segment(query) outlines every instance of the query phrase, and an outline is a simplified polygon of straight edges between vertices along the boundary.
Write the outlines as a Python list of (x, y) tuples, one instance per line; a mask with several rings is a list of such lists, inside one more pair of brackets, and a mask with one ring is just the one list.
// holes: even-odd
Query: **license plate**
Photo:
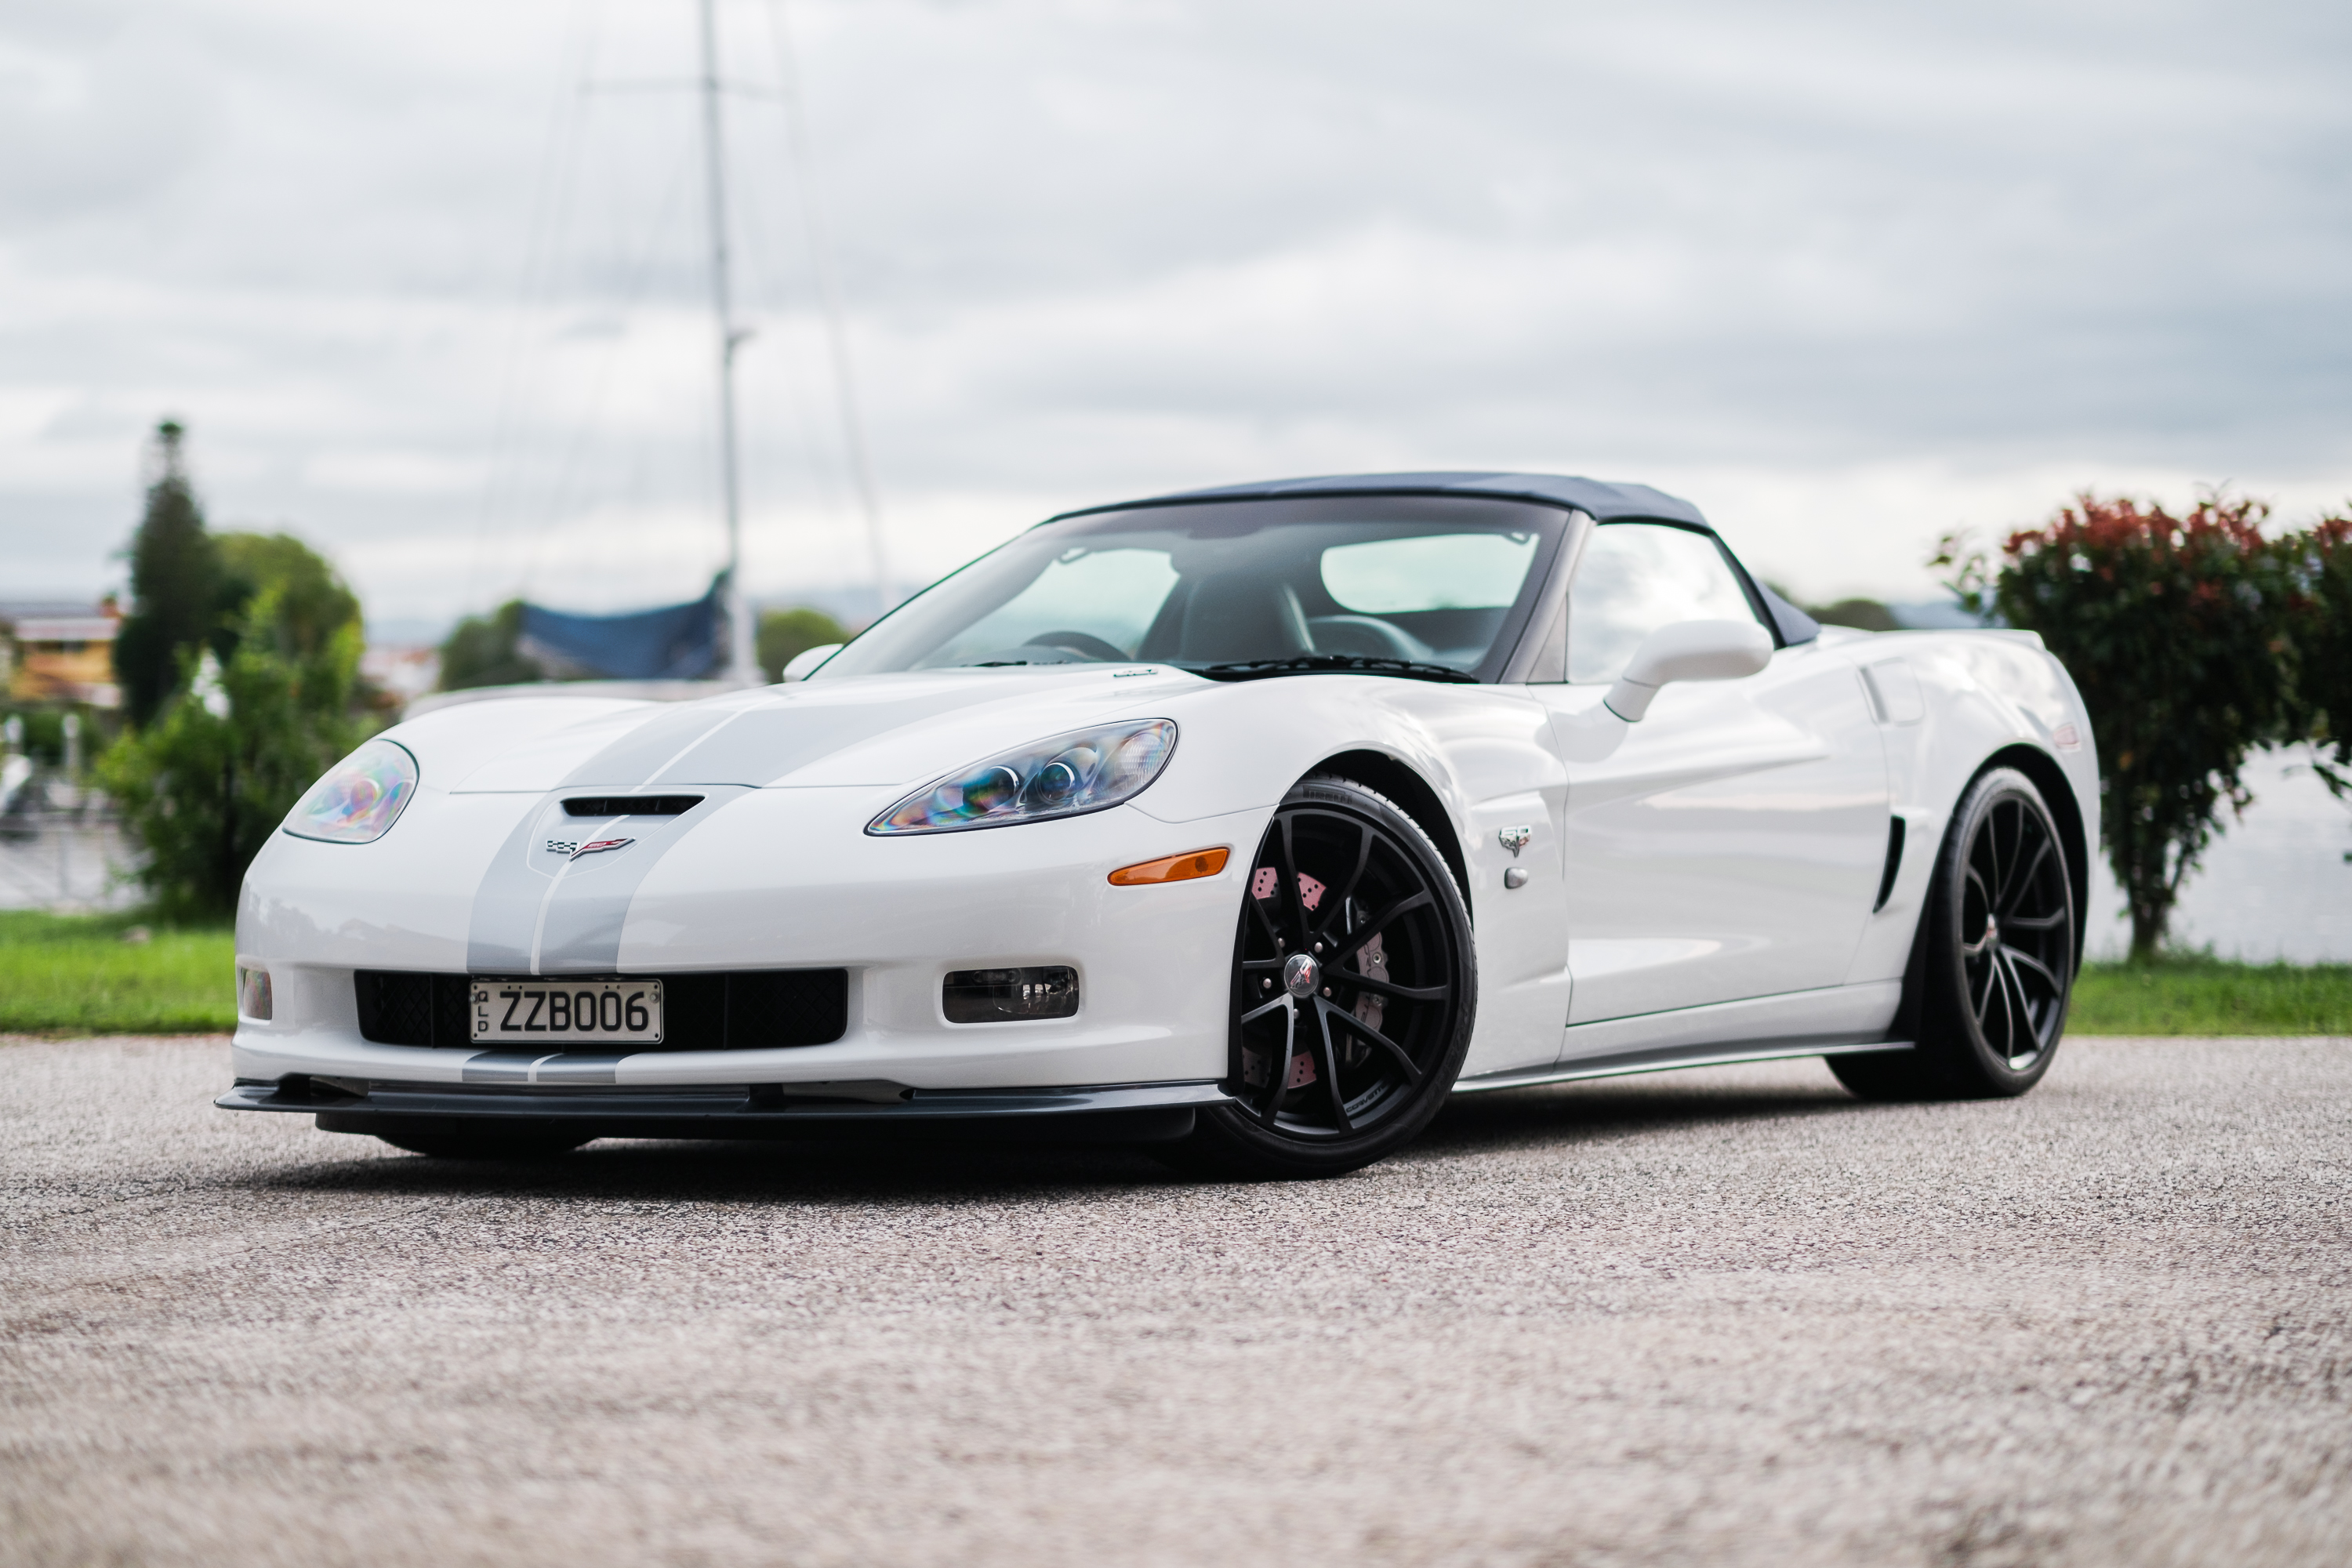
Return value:
[(524, 1047), (539, 1044), (658, 1043), (664, 1038), (664, 999), (661, 981), (565, 981), (538, 978), (511, 980), (477, 979), (470, 984), (474, 1042)]

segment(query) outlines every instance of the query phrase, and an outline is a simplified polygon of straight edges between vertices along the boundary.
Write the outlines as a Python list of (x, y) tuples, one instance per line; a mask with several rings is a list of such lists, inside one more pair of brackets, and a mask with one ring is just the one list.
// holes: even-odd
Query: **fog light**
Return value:
[(240, 966), (236, 968), (237, 1010), (241, 1016), (258, 1021), (269, 1021), (273, 1018), (274, 1007), (271, 980), (267, 969)]
[(943, 981), (942, 1007), (948, 1022), (968, 1024), (1074, 1016), (1078, 1007), (1078, 987), (1075, 969), (1065, 965), (950, 972)]

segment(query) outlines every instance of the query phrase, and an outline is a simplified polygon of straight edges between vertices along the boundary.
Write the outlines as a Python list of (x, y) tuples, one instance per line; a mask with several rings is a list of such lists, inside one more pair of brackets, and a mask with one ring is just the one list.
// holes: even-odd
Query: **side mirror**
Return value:
[(1648, 634), (1603, 700), (1608, 710), (1630, 722), (1641, 721), (1659, 689), (1671, 681), (1730, 679), (1750, 675), (1767, 667), (1774, 649), (1771, 636), (1755, 621), (1705, 619), (1671, 624)]
[(820, 645), (807, 648), (796, 655), (783, 666), (780, 677), (783, 682), (795, 682), (805, 679), (845, 645), (838, 643)]

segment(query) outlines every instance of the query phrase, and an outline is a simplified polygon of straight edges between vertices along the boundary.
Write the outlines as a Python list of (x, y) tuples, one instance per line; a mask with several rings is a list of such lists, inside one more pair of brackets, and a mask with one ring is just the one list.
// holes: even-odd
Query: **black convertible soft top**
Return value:
[[(1714, 530), (1698, 509), (1688, 501), (1644, 485), (1605, 482), (1580, 477), (1498, 471), (1433, 471), (1328, 476), (1263, 481), (1182, 492), (1079, 510), (1059, 515), (1068, 517), (1202, 501), (1285, 498), (1321, 495), (1457, 495), (1527, 500), (1580, 509), (1600, 521), (1636, 519), (1663, 521)], [(1750, 584), (1783, 647), (1810, 642), (1820, 635), (1820, 624), (1764, 584), (1750, 577)]]
[(1158, 496), (1061, 514), (1070, 516), (1186, 502), (1332, 494), (1459, 494), (1532, 500), (1581, 509), (1600, 521), (1640, 517), (1710, 527), (1694, 504), (1647, 486), (1607, 482), (1576, 477), (1510, 472), (1436, 471), (1328, 476), (1262, 481)]

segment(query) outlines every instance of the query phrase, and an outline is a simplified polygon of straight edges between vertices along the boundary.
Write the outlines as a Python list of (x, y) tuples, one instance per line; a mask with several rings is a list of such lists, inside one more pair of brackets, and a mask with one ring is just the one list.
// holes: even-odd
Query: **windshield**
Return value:
[(922, 669), (1150, 661), (1219, 674), (1343, 669), (1494, 680), (1516, 641), (1558, 543), (1566, 514), (1551, 507), (1475, 498), (1377, 497), (1246, 500), (1142, 508), (1066, 519), (1033, 529), (906, 603), (824, 664), (814, 679)]

